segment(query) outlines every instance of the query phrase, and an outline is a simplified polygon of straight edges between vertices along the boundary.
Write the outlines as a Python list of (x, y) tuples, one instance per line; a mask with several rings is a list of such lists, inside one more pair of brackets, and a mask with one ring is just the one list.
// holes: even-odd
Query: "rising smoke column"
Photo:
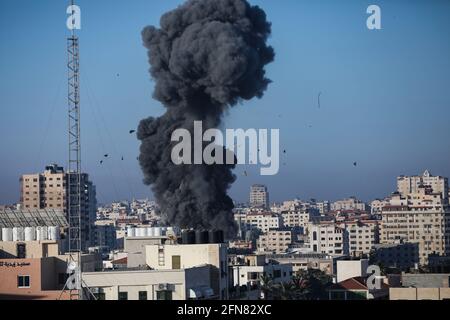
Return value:
[(190, 0), (172, 11), (166, 13), (161, 17), (159, 29), (152, 26), (145, 27), (142, 33), (143, 44), (148, 50), (151, 75), (155, 81), (155, 90), (153, 96), (166, 107), (166, 113), (158, 118), (151, 117), (141, 121), (137, 134), (141, 144), (139, 161), (145, 177), (144, 183), (151, 186), (161, 210), (162, 219), (167, 224), (188, 228), (222, 229), (230, 236), (234, 236), (236, 229), (232, 213), (233, 205), (231, 198), (227, 195), (227, 191), (236, 178), (232, 172), (234, 165), (175, 165), (171, 160), (171, 153), (174, 143), (170, 142), (172, 133), (175, 129), (184, 128), (193, 134), (193, 121), (203, 121), (203, 129), (216, 128), (221, 124), (222, 115), (226, 109), (246, 100), (256, 97), (260, 98), (270, 82), (265, 76), (264, 66), (273, 61), (275, 56), (273, 48), (267, 45), (267, 39), (271, 32), (271, 25), (266, 19), (265, 11), (256, 6), (251, 6), (246, 0)]

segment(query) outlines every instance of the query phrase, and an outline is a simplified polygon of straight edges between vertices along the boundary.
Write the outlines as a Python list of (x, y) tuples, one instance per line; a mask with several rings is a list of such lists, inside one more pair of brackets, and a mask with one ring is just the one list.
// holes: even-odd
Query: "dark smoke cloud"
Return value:
[(234, 165), (174, 165), (171, 160), (171, 152), (173, 145), (170, 141), (173, 130), (183, 128), (193, 131), (193, 120), (203, 120), (203, 130), (219, 127), (224, 110), (244, 100), (249, 100), (255, 97), (260, 98), (270, 82), (265, 76), (264, 66), (274, 60), (274, 49), (265, 43), (272, 30), (263, 10), (256, 6), (251, 6), (246, 0), (191, 0), (162, 16), (159, 29), (152, 26), (145, 27), (142, 33), (144, 45), (149, 51), (150, 72), (155, 82), (154, 98), (160, 101), (167, 109), (164, 115), (158, 118), (149, 118), (141, 121), (138, 131), (138, 137), (141, 141), (140, 164), (145, 176), (144, 182), (151, 186), (161, 210), (162, 217), (165, 223), (185, 228), (214, 228), (221, 229), (231, 235), (236, 231), (232, 213), (233, 203), (227, 192), (235, 177), (232, 172)]

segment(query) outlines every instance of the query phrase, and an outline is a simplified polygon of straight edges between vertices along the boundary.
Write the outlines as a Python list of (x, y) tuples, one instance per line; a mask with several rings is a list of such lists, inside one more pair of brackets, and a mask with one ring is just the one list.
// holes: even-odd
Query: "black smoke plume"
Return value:
[(166, 13), (161, 17), (159, 29), (152, 26), (145, 27), (142, 33), (143, 44), (148, 50), (151, 75), (155, 81), (155, 89), (153, 97), (161, 102), (167, 109), (165, 114), (158, 118), (148, 118), (141, 121), (137, 134), (141, 144), (139, 161), (145, 177), (144, 182), (151, 186), (160, 208), (164, 223), (186, 228), (222, 229), (230, 236), (235, 236), (236, 227), (232, 215), (233, 203), (227, 191), (236, 178), (232, 171), (235, 165), (175, 165), (171, 160), (171, 151), (174, 144), (170, 142), (172, 133), (175, 129), (184, 128), (193, 133), (193, 121), (203, 121), (203, 130), (219, 127), (224, 110), (243, 101), (256, 97), (260, 98), (270, 82), (265, 76), (264, 66), (274, 60), (274, 49), (266, 44), (271, 31), (271, 25), (266, 19), (265, 11), (256, 6), (251, 6), (246, 0), (190, 0), (172, 11)]

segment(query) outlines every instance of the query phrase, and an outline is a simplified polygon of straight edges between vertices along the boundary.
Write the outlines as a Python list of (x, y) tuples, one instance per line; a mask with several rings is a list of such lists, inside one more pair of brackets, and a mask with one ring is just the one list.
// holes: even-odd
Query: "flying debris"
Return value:
[(267, 20), (265, 12), (259, 7), (250, 5), (246, 0), (229, 0), (223, 1), (201, 0), (189, 0), (161, 17), (159, 27), (149, 26), (142, 31), (143, 44), (149, 51), (150, 72), (155, 83), (153, 97), (164, 105), (166, 111), (161, 117), (150, 117), (141, 121), (138, 131), (138, 138), (141, 142), (140, 151), (140, 165), (144, 175), (144, 183), (150, 186), (161, 210), (163, 223), (184, 228), (222, 229), (228, 236), (235, 236), (237, 228), (233, 215), (233, 200), (226, 194), (236, 178), (232, 171), (235, 165), (206, 164), (194, 165), (176, 165), (171, 161), (172, 145), (170, 139), (174, 129), (184, 129), (193, 134), (193, 121), (202, 120), (204, 131), (220, 127), (224, 112), (237, 105), (255, 98), (261, 98), (271, 82), (266, 76), (265, 66), (273, 61), (275, 57), (274, 49), (266, 43), (271, 33), (271, 24)]
[(245, 176), (249, 176), (248, 175), (247, 171), (244, 171), (243, 175)]
[(283, 150), (283, 153), (286, 154), (287, 153), (286, 150)]
[(130, 130), (129, 133), (132, 134), (136, 132), (136, 130)]
[(105, 154), (104, 157), (106, 158), (110, 155), (107, 154)]
[(356, 167), (357, 166), (357, 162), (355, 162), (352, 164)]
[(103, 164), (103, 160), (102, 161), (101, 159), (100, 164)]
[(124, 157), (122, 155), (121, 160), (124, 161)]

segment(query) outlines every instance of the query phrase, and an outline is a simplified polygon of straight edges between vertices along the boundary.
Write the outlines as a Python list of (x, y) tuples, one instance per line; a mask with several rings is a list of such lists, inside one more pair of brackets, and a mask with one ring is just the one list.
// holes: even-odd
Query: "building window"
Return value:
[(147, 291), (139, 291), (139, 300), (148, 300), (147, 297)]
[(123, 301), (128, 300), (128, 292), (119, 292), (118, 295), (118, 299), (119, 301)]
[(181, 269), (181, 257), (179, 256), (172, 256), (172, 269), (177, 270), (177, 269)]
[(26, 245), (22, 243), (21, 244), (17, 244), (17, 258), (20, 259), (25, 259), (26, 257)]
[(172, 291), (167, 290), (163, 290), (161, 291), (157, 291), (157, 300), (172, 300)]
[(21, 276), (19, 274), (18, 279), (18, 288), (30, 288), (30, 277), (29, 275), (25, 275)]

